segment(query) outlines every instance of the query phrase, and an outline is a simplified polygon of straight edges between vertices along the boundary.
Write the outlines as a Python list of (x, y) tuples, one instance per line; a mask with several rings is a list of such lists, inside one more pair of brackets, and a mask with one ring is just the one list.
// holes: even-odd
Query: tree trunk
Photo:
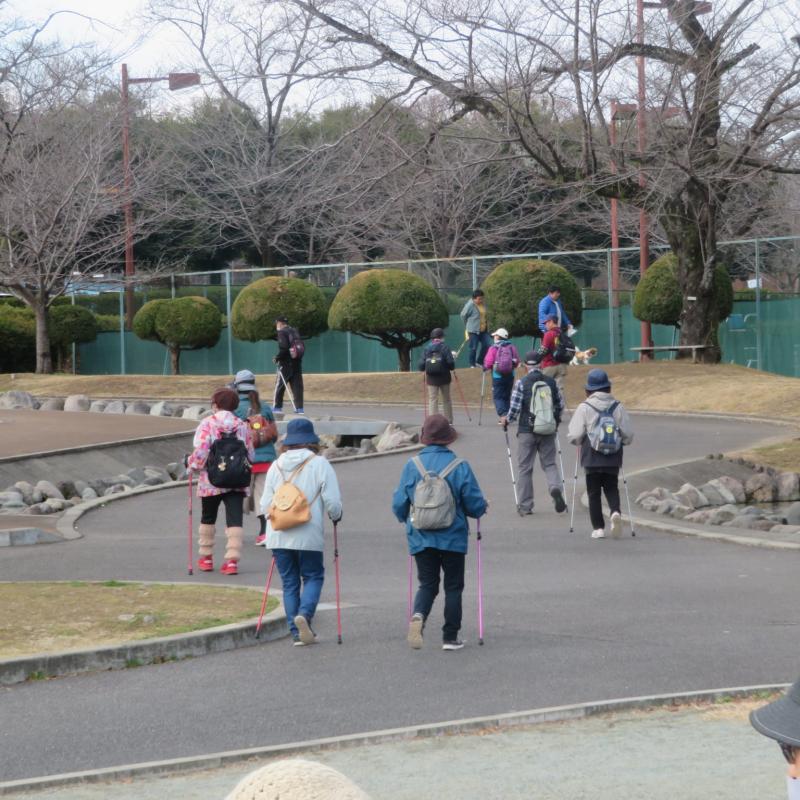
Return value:
[(410, 372), (410, 363), (411, 351), (413, 346), (410, 342), (406, 344), (396, 344), (394, 345), (397, 350), (398, 354), (399, 371), (404, 372)]
[(51, 374), (53, 371), (51, 349), (47, 313), (47, 306), (43, 300), (38, 300), (33, 307), (35, 316), (36, 330), (36, 374)]
[(171, 367), (173, 375), (180, 375), (180, 357), (181, 351), (180, 347), (172, 346), (169, 349), (170, 353)]

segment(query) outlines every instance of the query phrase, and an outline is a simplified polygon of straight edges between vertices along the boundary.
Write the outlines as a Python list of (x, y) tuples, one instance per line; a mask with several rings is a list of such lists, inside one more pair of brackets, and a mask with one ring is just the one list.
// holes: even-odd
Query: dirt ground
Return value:
[[(60, 652), (110, 645), (186, 632), (258, 617), (262, 595), (254, 590), (219, 587), (108, 582), (98, 583), (75, 581), (59, 583), (0, 583), (0, 606), (4, 611), (0, 625), (0, 659), (16, 658), (43, 652)], [(277, 606), (277, 600), (269, 598), (268, 611)]]

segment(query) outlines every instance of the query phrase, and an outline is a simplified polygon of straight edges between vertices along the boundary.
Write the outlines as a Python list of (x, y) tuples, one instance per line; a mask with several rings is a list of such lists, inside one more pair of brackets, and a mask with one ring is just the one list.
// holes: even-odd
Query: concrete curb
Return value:
[(574, 704), (390, 729), (270, 746), (227, 751), (194, 757), (139, 763), (0, 783), (0, 795), (86, 783), (95, 783), (218, 768), (253, 759), (260, 760), (312, 754), (317, 751), (334, 750), (388, 742), (410, 740), (555, 722), (583, 719), (611, 713), (692, 704), (705, 704), (772, 695), (787, 688), (788, 684), (763, 685), (625, 698), (589, 703)]

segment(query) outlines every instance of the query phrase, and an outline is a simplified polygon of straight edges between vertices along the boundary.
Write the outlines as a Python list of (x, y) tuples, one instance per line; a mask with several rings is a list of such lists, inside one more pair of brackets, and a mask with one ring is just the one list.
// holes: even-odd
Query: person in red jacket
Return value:
[(555, 353), (558, 348), (561, 332), (557, 317), (553, 315), (548, 317), (545, 322), (545, 332), (541, 343), (536, 352), (540, 367), (543, 374), (554, 379), (561, 394), (565, 398), (565, 379), (568, 365), (558, 362), (555, 358)]

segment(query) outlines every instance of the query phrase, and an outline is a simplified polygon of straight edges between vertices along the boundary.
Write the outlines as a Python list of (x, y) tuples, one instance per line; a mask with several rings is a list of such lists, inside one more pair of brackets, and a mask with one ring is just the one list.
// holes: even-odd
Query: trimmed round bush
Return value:
[(163, 343), (156, 333), (155, 322), (159, 309), (166, 303), (171, 301), (158, 299), (150, 301), (144, 304), (135, 315), (132, 324), (132, 328), (137, 337), (141, 339), (158, 341)]
[(330, 329), (352, 332), (365, 338), (379, 341), (385, 347), (397, 350), (400, 370), (409, 371), (411, 349), (428, 341), (432, 328), (439, 327), (446, 328), (449, 320), (447, 309), (439, 294), (427, 281), (407, 271), (395, 269), (372, 269), (360, 273), (341, 288), (330, 307), (328, 322)]
[(0, 349), (0, 372), (34, 372), (36, 365), (35, 326), (35, 319), (31, 309), (10, 303), (1, 303), (0, 308), (0, 341), (2, 345)]
[(530, 335), (538, 331), (538, 304), (547, 293), (548, 286), (555, 284), (559, 286), (561, 291), (560, 299), (571, 322), (577, 327), (582, 319), (582, 304), (580, 291), (577, 282), (567, 270), (551, 261), (536, 259), (516, 259), (498, 265), (484, 281), (481, 287), (485, 294), (490, 327), (504, 326), (512, 337)]
[(60, 350), (64, 350), (73, 344), (90, 342), (96, 339), (98, 328), (95, 316), (87, 309), (78, 305), (60, 304), (51, 307), (49, 311), (49, 329), (51, 345)]
[[(677, 278), (677, 258), (673, 253), (668, 253), (653, 262), (637, 285), (634, 296), (633, 313), (637, 319), (654, 324), (677, 326), (680, 319), (683, 301), (682, 293)], [(725, 265), (719, 264), (716, 269), (714, 287), (717, 316), (718, 322), (725, 319), (732, 313), (734, 294), (729, 274)]]
[(328, 327), (327, 314), (328, 303), (321, 290), (313, 284), (297, 278), (271, 276), (257, 280), (240, 291), (232, 306), (231, 313), (232, 332), (236, 338), (248, 341), (258, 341), (278, 338), (274, 320), (281, 316), (286, 317), (292, 327), (296, 328), (305, 340), (325, 331)]

